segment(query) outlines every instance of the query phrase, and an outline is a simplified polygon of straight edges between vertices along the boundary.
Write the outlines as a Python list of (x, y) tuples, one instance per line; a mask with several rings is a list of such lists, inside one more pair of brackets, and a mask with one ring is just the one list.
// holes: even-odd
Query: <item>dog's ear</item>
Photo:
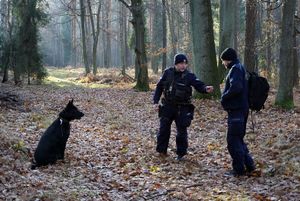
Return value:
[(67, 105), (67, 107), (69, 107), (73, 105), (73, 99), (69, 100), (69, 101)]

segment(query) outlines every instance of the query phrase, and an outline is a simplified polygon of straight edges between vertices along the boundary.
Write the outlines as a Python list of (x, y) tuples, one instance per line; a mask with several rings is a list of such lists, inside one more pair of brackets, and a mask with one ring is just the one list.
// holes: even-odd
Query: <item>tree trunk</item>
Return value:
[(166, 23), (167, 24), (166, 7), (166, 0), (162, 0), (162, 7), (163, 5), (162, 12), (162, 30), (163, 28), (162, 33), (163, 47), (162, 64), (162, 73), (165, 69), (167, 64), (167, 27)]
[[(235, 20), (237, 11), (236, 6), (231, 5), (233, 4), (235, 5), (237, 4), (237, 0), (220, 0), (220, 28), (219, 49), (219, 55), (221, 54), (224, 49), (229, 47), (234, 48), (235, 46), (235, 38), (236, 34), (235, 32), (236, 28), (236, 24)], [(220, 80), (221, 82), (224, 78), (226, 73), (226, 70), (222, 64), (222, 62), (220, 58), (218, 64), (218, 68), (220, 75)]]
[(85, 6), (85, 11), (86, 15), (85, 20), (85, 26), (86, 24), (85, 29), (86, 36), (87, 58), (88, 64), (89, 68), (91, 68), (92, 62), (92, 38), (91, 33), (92, 33), (90, 20), (88, 16), (88, 8), (86, 0), (85, 3), (86, 1)]
[(131, 0), (131, 6), (128, 5), (125, 0), (118, 0), (121, 2), (131, 11), (132, 15), (133, 18), (131, 22), (132, 22), (135, 34), (135, 55), (136, 53), (135, 63), (137, 71), (137, 83), (135, 87), (135, 89), (139, 90), (140, 91), (148, 91), (149, 89), (149, 83), (148, 72), (147, 63), (145, 35), (145, 29), (144, 12), (145, 12), (142, 0)]
[(297, 36), (299, 36), (300, 34), (300, 3), (298, 0), (297, 2), (297, 6), (295, 18), (294, 37), (294, 56), (293, 54), (294, 62), (293, 60), (294, 66), (294, 74), (293, 72), (294, 77), (293, 77), (294, 82), (293, 86), (297, 88), (299, 87), (299, 69), (300, 69), (298, 52), (300, 52), (300, 46), (299, 41)]
[(95, 26), (94, 15), (92, 9), (90, 0), (88, 0), (88, 7), (90, 15), (90, 20), (92, 29), (93, 41), (93, 54), (92, 52), (93, 73), (95, 76), (97, 73), (97, 54), (98, 40), (100, 32), (100, 16), (101, 4), (99, 1), (96, 14), (96, 24)]
[(256, 16), (257, 4), (256, 0), (246, 0), (246, 21), (245, 40), (245, 47), (244, 60), (244, 64), (247, 70), (252, 72), (253, 71), (257, 71), (256, 58), (256, 48), (255, 44), (256, 32)]
[(133, 62), (132, 63), (133, 53), (130, 49), (128, 43), (128, 35), (130, 28), (130, 24), (127, 18), (127, 13), (128, 11), (124, 9), (124, 41), (125, 49), (126, 61), (125, 65), (126, 67), (131, 66)]
[(177, 52), (177, 46), (178, 40), (175, 31), (175, 16), (173, 8), (174, 2), (174, 0), (171, 0), (169, 5), (168, 1), (169, 0), (167, 0), (165, 5), (168, 17), (170, 33), (171, 39), (171, 43), (172, 51), (171, 58), (173, 58)]
[(131, 0), (132, 7), (131, 12), (132, 10), (133, 19), (132, 21), (135, 33), (135, 46), (136, 60), (137, 68), (139, 69), (137, 79), (137, 83), (135, 87), (137, 90), (142, 91), (148, 91), (149, 89), (148, 73), (147, 62), (146, 52), (145, 33), (144, 11), (143, 3), (142, 0)]
[(120, 45), (121, 57), (122, 75), (124, 76), (126, 73), (126, 50), (125, 37), (124, 37), (126, 30), (126, 16), (125, 9), (124, 5), (120, 3)]
[[(9, 39), (6, 43), (5, 48), (7, 50), (3, 50), (2, 54), (3, 54), (1, 59), (4, 65), (3, 72), (3, 76), (2, 83), (4, 83), (8, 81), (8, 70), (11, 57), (12, 49), (12, 31), (9, 20), (10, 20), (10, 4), (6, 1), (1, 1), (1, 13), (2, 11), (1, 16), (3, 12), (3, 16), (1, 20), (1, 27), (3, 27), (8, 30)], [(7, 17), (4, 17), (5, 16)]]
[(153, 2), (153, 6), (154, 10), (153, 10), (152, 29), (152, 35), (151, 54), (152, 52), (151, 59), (151, 63), (152, 69), (155, 74), (159, 73), (158, 72), (159, 59), (161, 54), (159, 51), (160, 46), (161, 47), (160, 43), (161, 39), (161, 7), (158, 2), (158, 0), (154, 0)]
[(266, 25), (267, 23), (266, 30), (266, 42), (267, 40), (266, 49), (266, 66), (265, 70), (267, 71), (267, 78), (270, 79), (271, 75), (272, 56), (272, 49), (271, 45), (272, 41), (272, 37), (271, 18), (271, 3), (269, 2), (267, 2), (267, 11), (266, 9), (267, 14)]
[(90, 73), (90, 69), (88, 63), (86, 43), (85, 25), (85, 9), (84, 0), (80, 0), (80, 7), (81, 15), (80, 13), (81, 20), (81, 24), (82, 40), (82, 45), (83, 47), (82, 51), (84, 64), (85, 68), (85, 74), (88, 75), (86, 74)]
[(185, 52), (189, 55), (187, 56), (191, 58), (189, 62), (189, 66), (194, 66), (193, 64), (192, 53), (192, 49), (191, 32), (191, 25), (190, 21), (191, 17), (190, 10), (190, 5), (188, 2), (185, 6), (184, 11), (185, 9), (185, 15), (184, 17), (186, 30), (184, 30), (184, 43), (187, 43)]
[(284, 108), (291, 108), (294, 106), (293, 97), (293, 79), (290, 79), (293, 77), (294, 69), (293, 65), (291, 65), (291, 61), (293, 61), (293, 45), (294, 23), (294, 17), (296, 2), (296, 0), (283, 1), (283, 11), (282, 24), (280, 44), (280, 72), (279, 77), (280, 75), (278, 91), (276, 98), (275, 104), (280, 106)]
[[(72, 39), (72, 50), (71, 59), (71, 63), (75, 68), (77, 65), (77, 50), (76, 29), (77, 31), (76, 25), (77, 21), (76, 17), (73, 16), (72, 19), (71, 23)], [(72, 16), (74, 11), (75, 12), (76, 11), (76, 7), (77, 3), (76, 0), (72, 0), (71, 2)]]
[(293, 65), (294, 69), (293, 76), (293, 85), (294, 87), (298, 87), (299, 85), (299, 73), (298, 75), (299, 67), (299, 62), (297, 54), (298, 54), (297, 51), (297, 33), (296, 26), (294, 27), (293, 44)]
[(238, 51), (239, 52), (238, 46), (239, 47), (238, 41), (240, 29), (241, 13), (240, 11), (241, 3), (242, 0), (236, 0), (236, 4), (235, 9), (236, 9), (235, 16), (236, 14), (235, 18), (234, 23), (235, 21), (235, 26), (234, 35), (235, 33), (234, 40), (234, 49)]
[(3, 70), (3, 76), (2, 83), (4, 83), (8, 81), (8, 66), (6, 65)]
[(5, 59), (5, 60), (3, 72), (3, 76), (2, 83), (4, 83), (8, 81), (8, 70), (10, 62), (10, 61), (12, 54), (11, 33), (10, 33), (8, 45), (10, 47), (6, 47), (9, 49), (3, 52), (7, 54), (4, 55)]
[(298, 0), (297, 4), (298, 2), (297, 18), (298, 19), (297, 21), (296, 32), (297, 30), (296, 41), (296, 45), (297, 43), (296, 48), (297, 46), (296, 51), (297, 64), (297, 68), (296, 72), (298, 77), (296, 81), (297, 83), (297, 87), (299, 87), (300, 83), (299, 72), (300, 74), (300, 60), (299, 62), (300, 54), (300, 3)]
[(104, 58), (104, 67), (108, 68), (109, 67), (111, 66), (111, 36), (110, 38), (111, 30), (111, 0), (107, 0), (106, 2), (105, 17), (105, 28), (106, 32), (105, 37), (105, 41)]
[(193, 45), (193, 61), (195, 72), (198, 78), (206, 83), (206, 84), (214, 86), (214, 93), (206, 95), (202, 95), (199, 97), (209, 97), (213, 96), (216, 97), (220, 97), (220, 91), (219, 80), (214, 78), (218, 75), (218, 71), (216, 57), (214, 38), (212, 13), (210, 1), (204, 0), (190, 0), (191, 20), (191, 29)]

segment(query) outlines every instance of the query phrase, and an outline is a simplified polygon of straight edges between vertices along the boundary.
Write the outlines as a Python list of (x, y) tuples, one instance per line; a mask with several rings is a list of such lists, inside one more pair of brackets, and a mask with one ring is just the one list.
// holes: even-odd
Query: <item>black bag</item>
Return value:
[(248, 72), (248, 95), (249, 107), (250, 109), (256, 111), (260, 111), (263, 107), (264, 109), (264, 104), (268, 96), (268, 94), (270, 87), (266, 78), (259, 76), (257, 73), (253, 72)]

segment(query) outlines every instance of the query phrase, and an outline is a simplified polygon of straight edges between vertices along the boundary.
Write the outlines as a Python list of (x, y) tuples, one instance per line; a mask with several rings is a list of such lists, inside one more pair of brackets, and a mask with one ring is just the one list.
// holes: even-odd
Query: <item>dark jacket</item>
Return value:
[[(195, 88), (198, 92), (202, 93), (206, 93), (206, 85), (195, 76), (196, 75), (190, 72), (191, 71), (186, 70), (183, 72), (179, 72), (175, 70), (175, 67), (168, 67), (164, 72), (157, 85), (153, 98), (154, 104), (158, 103), (163, 92), (166, 92), (167, 88), (171, 87), (168, 85), (172, 85), (172, 89), (176, 89), (176, 84), (179, 83), (179, 85), (177, 86), (185, 85), (188, 91), (191, 90), (187, 94), (184, 101), (189, 101), (187, 100), (191, 98), (192, 92), (191, 86)], [(176, 90), (171, 90), (170, 93), (170, 97), (168, 98), (172, 99), (176, 97), (175, 96)], [(170, 76), (173, 81), (173, 82), (170, 83)]]
[(243, 66), (239, 61), (238, 59), (236, 60), (231, 62), (228, 67), (229, 71), (226, 77), (226, 81), (224, 90), (222, 94), (221, 101), (221, 103), (224, 109), (228, 111), (229, 110), (246, 110), (249, 108), (248, 101), (248, 85), (246, 77), (246, 72)]

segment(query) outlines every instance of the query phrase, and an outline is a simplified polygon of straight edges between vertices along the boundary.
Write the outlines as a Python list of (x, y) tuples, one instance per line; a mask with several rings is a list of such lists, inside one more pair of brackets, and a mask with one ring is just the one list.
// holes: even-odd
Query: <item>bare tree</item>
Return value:
[(127, 5), (129, 4), (127, 2), (123, 0), (118, 0), (121, 2), (131, 11), (133, 18), (131, 22), (133, 24), (135, 35), (135, 53), (136, 55), (135, 62), (137, 73), (137, 83), (135, 87), (137, 90), (142, 91), (148, 91), (149, 89), (149, 80), (148, 75), (147, 60), (146, 51), (145, 32), (144, 11), (143, 1), (141, 0), (131, 0), (131, 5)]
[(108, 68), (109, 67), (111, 66), (111, 0), (106, 0), (104, 16), (104, 21), (105, 35), (103, 39), (104, 41), (105, 46), (104, 51), (104, 67)]
[(178, 49), (178, 39), (175, 30), (175, 23), (176, 15), (174, 9), (175, 5), (174, 4), (174, 0), (171, 0), (169, 4), (167, 0), (166, 3), (165, 7), (167, 12), (168, 19), (170, 32), (171, 40), (172, 53), (171, 56), (172, 57), (177, 53)]
[(161, 53), (159, 52), (160, 50), (162, 39), (161, 32), (162, 28), (161, 23), (161, 15), (162, 17), (161, 4), (157, 1), (159, 0), (154, 0), (152, 6), (150, 10), (151, 12), (152, 20), (151, 27), (152, 27), (151, 31), (152, 35), (151, 44), (151, 64), (153, 72), (157, 74), (158, 70), (159, 61)]
[[(100, 18), (101, 2), (98, 2), (98, 5), (97, 10), (95, 14), (93, 13), (91, 4), (91, 0), (87, 0), (89, 12), (90, 14), (90, 20), (92, 29), (93, 43), (93, 56), (92, 60), (93, 66), (93, 74), (96, 75), (97, 73), (97, 50), (98, 42), (100, 31)], [(94, 14), (96, 17), (96, 23), (94, 19), (94, 18)]]
[(121, 55), (122, 75), (124, 76), (126, 73), (126, 45), (125, 43), (126, 41), (124, 36), (126, 31), (126, 14), (125, 9), (126, 9), (123, 4), (120, 4), (120, 13), (119, 17), (120, 25), (120, 45)]
[(83, 58), (84, 61), (85, 71), (86, 76), (89, 72), (90, 74), (90, 69), (88, 64), (86, 41), (86, 35), (85, 30), (86, 32), (85, 25), (86, 27), (85, 22), (85, 18), (86, 14), (85, 11), (85, 7), (84, 0), (80, 0), (80, 9), (81, 25), (82, 41)]
[(266, 15), (267, 15), (266, 24), (266, 39), (267, 43), (266, 46), (266, 69), (268, 73), (267, 77), (269, 78), (270, 76), (271, 66), (272, 60), (272, 50), (271, 43), (272, 37), (271, 32), (272, 34), (271, 17), (271, 4), (268, 0), (267, 4)]
[[(76, 32), (77, 28), (76, 25), (77, 21), (76, 14), (72, 14), (71, 28), (72, 32), (72, 46), (71, 63), (76, 67), (77, 65), (77, 47)], [(73, 13), (76, 11), (76, 7), (77, 3), (76, 0), (71, 0), (71, 9)]]

